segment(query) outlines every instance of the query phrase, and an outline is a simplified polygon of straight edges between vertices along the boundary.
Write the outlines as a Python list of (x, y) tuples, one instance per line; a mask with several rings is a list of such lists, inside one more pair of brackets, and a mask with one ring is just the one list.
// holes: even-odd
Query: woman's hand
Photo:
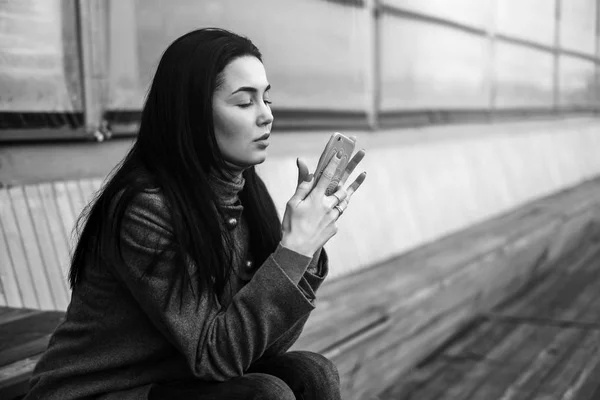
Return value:
[(301, 254), (310, 257), (332, 237), (337, 233), (336, 221), (347, 206), (351, 197), (360, 186), (366, 177), (366, 172), (361, 173), (346, 191), (342, 187), (354, 169), (365, 155), (364, 150), (359, 150), (351, 160), (343, 174), (337, 191), (329, 197), (324, 194), (332, 178), (341, 159), (336, 156), (331, 159), (318, 182), (314, 185), (314, 176), (309, 173), (305, 163), (299, 160), (297, 163), (299, 171), (298, 185), (295, 193), (287, 203), (282, 225), (283, 232), (282, 245)]

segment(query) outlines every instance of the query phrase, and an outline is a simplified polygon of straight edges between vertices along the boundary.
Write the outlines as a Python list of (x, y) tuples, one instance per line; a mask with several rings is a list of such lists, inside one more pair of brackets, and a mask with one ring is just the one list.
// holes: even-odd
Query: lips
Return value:
[(266, 133), (257, 139), (255, 140), (258, 141), (265, 140), (269, 138), (270, 137), (270, 133)]

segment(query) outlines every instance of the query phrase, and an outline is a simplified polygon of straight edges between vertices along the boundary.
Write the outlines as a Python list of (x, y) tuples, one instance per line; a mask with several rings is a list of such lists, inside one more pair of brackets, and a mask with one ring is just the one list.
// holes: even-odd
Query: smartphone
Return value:
[(350, 158), (354, 150), (355, 142), (356, 141), (338, 132), (334, 132), (331, 136), (322, 154), (321, 155), (315, 170), (315, 185), (321, 177), (325, 168), (333, 157), (341, 150), (342, 152), (342, 157), (333, 177), (325, 192), (327, 196), (334, 194), (342, 176), (348, 164)]

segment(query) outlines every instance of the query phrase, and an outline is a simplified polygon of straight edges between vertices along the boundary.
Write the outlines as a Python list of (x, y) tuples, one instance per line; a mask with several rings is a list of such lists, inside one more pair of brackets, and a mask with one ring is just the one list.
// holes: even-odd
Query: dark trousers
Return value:
[(279, 356), (266, 359), (259, 360), (250, 367), (243, 376), (237, 377), (224, 382), (208, 382), (196, 381), (181, 385), (154, 385), (149, 396), (149, 400), (179, 399), (186, 400), (215, 400), (219, 399), (228, 400), (293, 400), (297, 399), (308, 400), (341, 400), (339, 376), (337, 369), (332, 362), (320, 354), (306, 351), (291, 351)]

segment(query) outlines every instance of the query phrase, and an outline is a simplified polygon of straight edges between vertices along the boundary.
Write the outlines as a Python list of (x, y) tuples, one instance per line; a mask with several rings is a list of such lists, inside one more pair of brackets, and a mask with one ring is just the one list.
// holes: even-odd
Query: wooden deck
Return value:
[(539, 280), (505, 303), (478, 318), (466, 329), (425, 360), (407, 376), (378, 396), (379, 400), (467, 400), (568, 399), (585, 400), (600, 399), (600, 247), (596, 245), (583, 251), (563, 268)]
[(21, 396), (27, 391), (29, 378), (35, 365), (45, 350), (51, 335), (54, 330), (63, 319), (64, 312), (58, 311), (45, 311), (4, 307), (0, 307), (0, 399), (8, 400)]

